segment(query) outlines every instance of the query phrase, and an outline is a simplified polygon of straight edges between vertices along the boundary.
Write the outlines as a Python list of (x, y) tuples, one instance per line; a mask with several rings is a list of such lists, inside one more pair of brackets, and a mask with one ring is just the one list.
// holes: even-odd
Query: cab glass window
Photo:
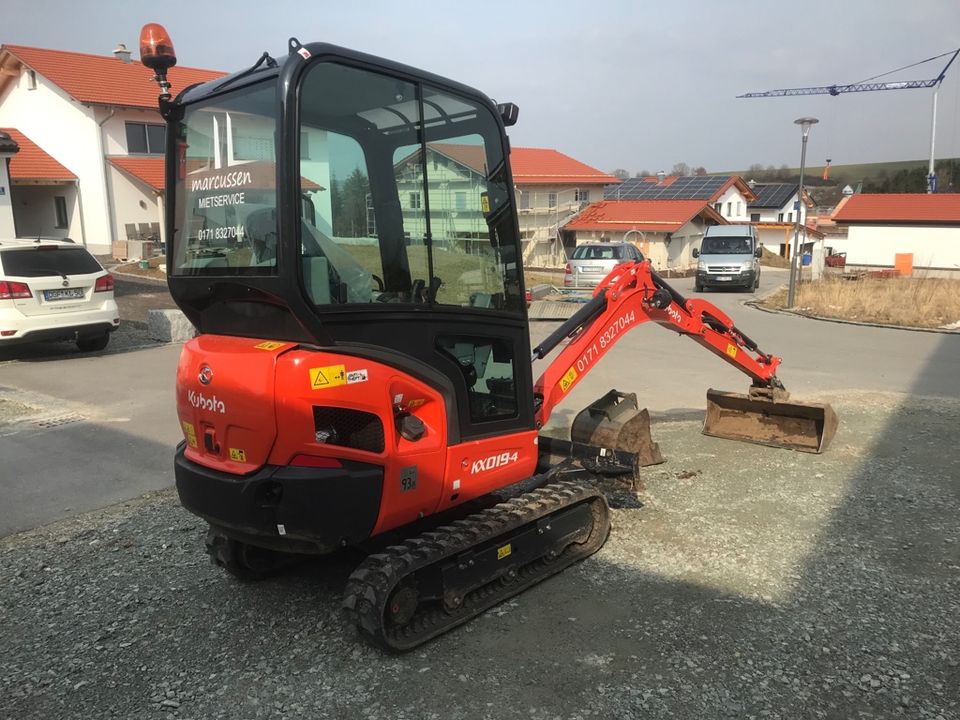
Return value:
[[(391, 76), (329, 62), (319, 62), (307, 71), (301, 86), (299, 175), (302, 198), (301, 261), (305, 288), (318, 309), (339, 304), (364, 303), (443, 305), (501, 310), (521, 310), (517, 241), (499, 127), (490, 107), (428, 86), (410, 83)], [(302, 151), (305, 138), (310, 153)]]
[(277, 264), (276, 120), (276, 92), (273, 83), (242, 90), (209, 102), (188, 107), (176, 130), (176, 225), (173, 235), (173, 273), (183, 275), (208, 275), (212, 274), (259, 275), (275, 273)]

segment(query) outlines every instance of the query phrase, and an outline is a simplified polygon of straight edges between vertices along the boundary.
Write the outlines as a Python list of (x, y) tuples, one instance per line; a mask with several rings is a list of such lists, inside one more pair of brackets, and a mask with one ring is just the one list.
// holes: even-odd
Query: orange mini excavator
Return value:
[[(622, 263), (602, 282), (589, 302), (536, 348), (530, 349), (517, 217), (505, 127), (518, 119), (515, 104), (496, 104), (474, 89), (416, 69), (326, 44), (289, 41), (285, 58), (264, 54), (246, 70), (183, 89), (173, 99), (167, 73), (176, 62), (170, 38), (160, 25), (147, 25), (141, 36), (141, 57), (160, 85), (159, 107), (166, 121), (166, 269), (173, 298), (201, 334), (185, 345), (177, 374), (177, 408), (184, 436), (175, 456), (176, 485), (184, 507), (209, 522), (208, 550), (216, 563), (244, 580), (264, 577), (296, 555), (360, 548), (368, 553), (346, 585), (345, 608), (362, 634), (392, 651), (407, 651), (600, 549), (610, 532), (608, 504), (591, 477), (635, 474), (640, 466), (662, 461), (635, 397), (612, 391), (577, 415), (569, 442), (539, 436), (551, 412), (627, 332), (649, 320), (688, 337), (753, 379), (749, 396), (710, 392), (705, 433), (818, 452), (829, 442), (837, 423), (830, 406), (790, 403), (775, 373), (780, 359), (763, 352), (724, 313), (705, 301), (684, 298), (653, 271), (648, 261)], [(556, 356), (534, 381), (532, 364), (560, 347)]]

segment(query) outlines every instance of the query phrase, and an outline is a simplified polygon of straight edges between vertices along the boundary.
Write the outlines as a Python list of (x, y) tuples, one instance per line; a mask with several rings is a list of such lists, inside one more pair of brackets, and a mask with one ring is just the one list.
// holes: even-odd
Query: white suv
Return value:
[(68, 241), (19, 239), (13, 240), (0, 239), (0, 348), (16, 344), (52, 340), (75, 340), (79, 349), (84, 352), (104, 349), (109, 340), (109, 334), (119, 326), (119, 312), (114, 297), (114, 279), (87, 250)]

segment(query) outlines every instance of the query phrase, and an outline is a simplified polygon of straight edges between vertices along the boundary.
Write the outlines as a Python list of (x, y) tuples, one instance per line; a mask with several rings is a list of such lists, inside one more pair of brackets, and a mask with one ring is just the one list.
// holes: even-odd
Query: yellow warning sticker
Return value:
[(561, 379), (559, 385), (562, 392), (566, 393), (578, 376), (576, 371), (572, 365)]
[(239, 462), (246, 462), (246, 457), (244, 449), (233, 448), (229, 448), (229, 455), (231, 460)]
[(512, 552), (512, 545), (509, 543), (497, 549), (497, 559), (501, 560), (509, 556)]
[(310, 387), (315, 390), (324, 389), (344, 385), (347, 383), (347, 379), (345, 365), (341, 365), (329, 366), (309, 369)]
[(266, 341), (258, 344), (253, 347), (256, 349), (271, 351), (283, 347), (286, 343), (274, 341)]
[(189, 446), (196, 449), (198, 446), (197, 438), (194, 426), (188, 422), (182, 422), (182, 426), (184, 434)]
[(737, 350), (736, 346), (732, 344), (728, 344), (726, 352), (731, 358), (736, 358), (737, 354)]
[(481, 201), (481, 208), (483, 213), (487, 214), (490, 212), (490, 208), (489, 197), (487, 193), (482, 193), (480, 197)]

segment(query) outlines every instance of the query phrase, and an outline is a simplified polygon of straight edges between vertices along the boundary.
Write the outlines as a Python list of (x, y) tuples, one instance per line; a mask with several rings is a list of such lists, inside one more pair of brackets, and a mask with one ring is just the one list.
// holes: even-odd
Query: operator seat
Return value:
[(251, 266), (276, 266), (277, 225), (276, 210), (272, 208), (263, 208), (251, 212), (244, 221), (244, 230), (253, 250), (250, 261)]

